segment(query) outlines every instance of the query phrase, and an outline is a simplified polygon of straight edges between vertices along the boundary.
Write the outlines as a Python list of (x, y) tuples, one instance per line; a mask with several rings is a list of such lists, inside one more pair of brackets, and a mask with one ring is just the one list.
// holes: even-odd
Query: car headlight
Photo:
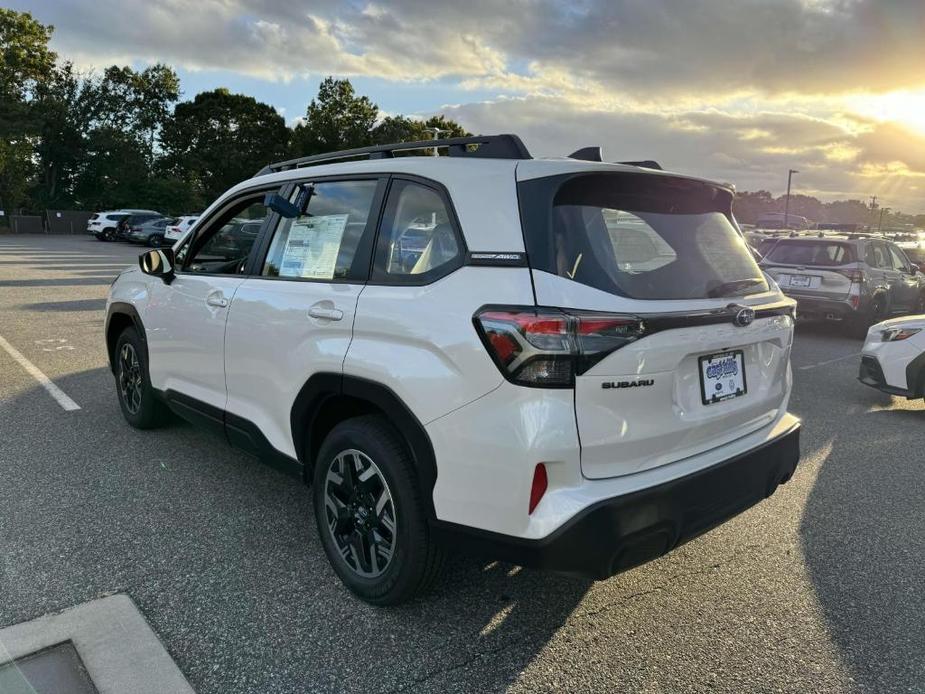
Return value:
[(921, 331), (921, 328), (890, 328), (881, 332), (881, 337), (883, 342), (889, 342), (905, 340)]

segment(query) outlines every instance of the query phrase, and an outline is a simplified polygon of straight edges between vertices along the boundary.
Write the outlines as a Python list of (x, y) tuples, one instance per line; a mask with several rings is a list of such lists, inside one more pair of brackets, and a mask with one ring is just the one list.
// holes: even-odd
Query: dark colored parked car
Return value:
[(127, 236), (128, 240), (135, 243), (142, 243), (154, 247), (159, 247), (164, 243), (165, 235), (167, 226), (176, 222), (175, 218), (161, 217), (136, 225), (130, 226)]
[(129, 234), (132, 227), (138, 227), (147, 222), (157, 219), (163, 218), (163, 215), (159, 213), (134, 213), (121, 220), (118, 224), (116, 233), (116, 237), (121, 240), (129, 240)]

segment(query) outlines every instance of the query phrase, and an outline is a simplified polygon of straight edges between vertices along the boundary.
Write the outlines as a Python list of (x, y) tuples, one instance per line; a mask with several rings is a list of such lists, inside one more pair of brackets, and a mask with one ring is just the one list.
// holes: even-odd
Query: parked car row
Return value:
[(88, 222), (87, 232), (102, 241), (124, 240), (154, 247), (158, 247), (166, 243), (171, 244), (180, 238), (192, 225), (199, 216), (191, 215), (176, 217), (169, 217), (153, 210), (135, 209), (121, 209), (119, 210), (99, 212), (93, 215)]

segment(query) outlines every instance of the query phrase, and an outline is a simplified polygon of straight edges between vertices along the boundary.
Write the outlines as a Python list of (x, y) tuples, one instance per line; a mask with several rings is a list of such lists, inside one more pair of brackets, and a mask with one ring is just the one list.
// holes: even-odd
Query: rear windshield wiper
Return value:
[(752, 278), (733, 281), (720, 284), (707, 291), (707, 296), (711, 298), (732, 295), (739, 291), (762, 283), (764, 279)]

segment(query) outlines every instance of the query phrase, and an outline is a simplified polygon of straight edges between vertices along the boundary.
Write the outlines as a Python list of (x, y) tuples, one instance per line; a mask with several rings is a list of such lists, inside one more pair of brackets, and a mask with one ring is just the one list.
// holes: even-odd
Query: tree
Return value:
[(36, 89), (50, 78), (57, 55), (47, 48), (53, 29), (38, 22), (30, 14), (0, 8), (0, 208), (21, 206), (26, 202), (27, 179), (35, 173), (32, 161), (32, 141), (37, 134), (33, 99)]
[(285, 157), (288, 148), (290, 132), (284, 120), (274, 108), (251, 97), (232, 93), (221, 87), (212, 91), (200, 93), (191, 101), (181, 103), (176, 106), (173, 117), (165, 126), (161, 137), (165, 155), (158, 170), (163, 175), (190, 182), (195, 188), (195, 194), (205, 200), (214, 199), (234, 184), (252, 176), (266, 164)]
[(471, 135), (462, 126), (440, 114), (432, 117), (425, 121), (412, 119), (401, 115), (397, 116), (389, 116), (383, 119), (371, 132), (371, 141), (375, 144), (384, 144), (432, 139), (433, 135), (427, 129), (439, 128), (441, 138), (466, 136)]
[(292, 135), (292, 156), (303, 156), (365, 146), (372, 143), (372, 130), (378, 115), (378, 106), (365, 96), (357, 96), (349, 79), (339, 80), (329, 76), (320, 84), (317, 97), (308, 105), (304, 121), (297, 125)]

